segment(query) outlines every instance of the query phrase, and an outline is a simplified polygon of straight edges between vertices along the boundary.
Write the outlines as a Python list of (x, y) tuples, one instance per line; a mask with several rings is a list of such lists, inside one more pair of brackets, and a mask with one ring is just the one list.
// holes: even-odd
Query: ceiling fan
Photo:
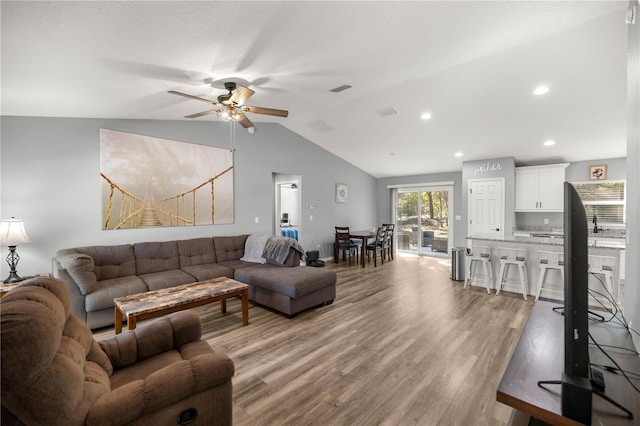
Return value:
[(167, 93), (169, 93), (211, 104), (217, 106), (215, 108), (198, 113), (185, 116), (185, 118), (195, 118), (211, 114), (217, 114), (222, 120), (239, 122), (242, 127), (250, 130), (254, 130), (254, 125), (245, 114), (246, 112), (276, 116), (281, 117), (288, 117), (288, 111), (284, 110), (244, 105), (244, 103), (256, 92), (243, 86), (239, 86), (234, 82), (225, 82), (224, 86), (228, 93), (218, 96), (216, 101), (214, 101), (172, 90)]

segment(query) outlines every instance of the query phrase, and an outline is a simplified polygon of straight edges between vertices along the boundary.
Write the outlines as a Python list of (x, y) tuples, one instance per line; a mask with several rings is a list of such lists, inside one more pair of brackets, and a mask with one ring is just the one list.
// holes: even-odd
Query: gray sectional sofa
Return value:
[(290, 316), (317, 305), (333, 303), (336, 292), (336, 272), (322, 269), (300, 266), (302, 252), (288, 238), (272, 237), (282, 239), (281, 243), (289, 245), (287, 257), (277, 265), (268, 263), (260, 264), (242, 260), (248, 235), (235, 236), (220, 236), (162, 242), (144, 242), (120, 245), (79, 247), (59, 250), (53, 261), (53, 274), (67, 285), (71, 296), (71, 312), (93, 329), (114, 324), (114, 298), (224, 276), (249, 284), (249, 299)]

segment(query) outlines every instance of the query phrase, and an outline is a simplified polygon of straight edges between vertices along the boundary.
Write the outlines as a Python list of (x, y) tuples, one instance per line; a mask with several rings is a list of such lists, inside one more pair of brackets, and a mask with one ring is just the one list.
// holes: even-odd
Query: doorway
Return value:
[(434, 187), (398, 188), (395, 199), (396, 243), (397, 250), (426, 256), (441, 257), (448, 257), (448, 251), (452, 244), (452, 233), (450, 228), (449, 217), (452, 206), (452, 200), (453, 186), (435, 186)]
[(274, 173), (275, 196), (274, 229), (274, 235), (290, 237), (299, 240), (301, 236), (301, 194), (302, 178), (298, 175), (291, 175)]

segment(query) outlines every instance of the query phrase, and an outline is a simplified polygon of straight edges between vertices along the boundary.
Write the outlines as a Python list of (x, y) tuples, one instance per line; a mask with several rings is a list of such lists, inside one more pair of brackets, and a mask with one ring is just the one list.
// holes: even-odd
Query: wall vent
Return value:
[(382, 117), (387, 117), (393, 115), (398, 114), (397, 110), (396, 110), (392, 107), (386, 107), (375, 111)]
[(331, 92), (338, 93), (351, 88), (353, 87), (350, 85), (343, 85), (341, 86), (340, 86), (330, 90)]
[(336, 130), (335, 128), (334, 128), (324, 121), (320, 120), (305, 124), (309, 127), (309, 128), (320, 134), (327, 133)]

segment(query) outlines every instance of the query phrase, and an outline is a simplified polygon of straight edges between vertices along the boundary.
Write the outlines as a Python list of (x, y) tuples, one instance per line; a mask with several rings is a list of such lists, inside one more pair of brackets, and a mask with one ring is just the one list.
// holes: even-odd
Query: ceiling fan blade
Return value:
[(243, 105), (245, 101), (251, 97), (255, 93), (254, 91), (243, 86), (237, 86), (236, 90), (233, 93), (229, 100), (239, 106)]
[(288, 111), (284, 110), (252, 106), (244, 106), (241, 111), (248, 112), (275, 116), (284, 117), (288, 117)]
[(253, 123), (251, 122), (247, 116), (243, 113), (242, 114), (241, 112), (242, 116), (238, 121), (243, 128), (249, 128), (254, 127)]
[(212, 109), (210, 110), (204, 111), (202, 112), (189, 115), (185, 116), (185, 118), (195, 118), (203, 116), (217, 113), (221, 111), (220, 109)]
[(184, 93), (171, 90), (172, 91), (168, 91), (168, 93), (177, 95), (191, 99), (192, 99), (212, 104), (217, 104), (217, 102), (192, 95), (186, 94)]

